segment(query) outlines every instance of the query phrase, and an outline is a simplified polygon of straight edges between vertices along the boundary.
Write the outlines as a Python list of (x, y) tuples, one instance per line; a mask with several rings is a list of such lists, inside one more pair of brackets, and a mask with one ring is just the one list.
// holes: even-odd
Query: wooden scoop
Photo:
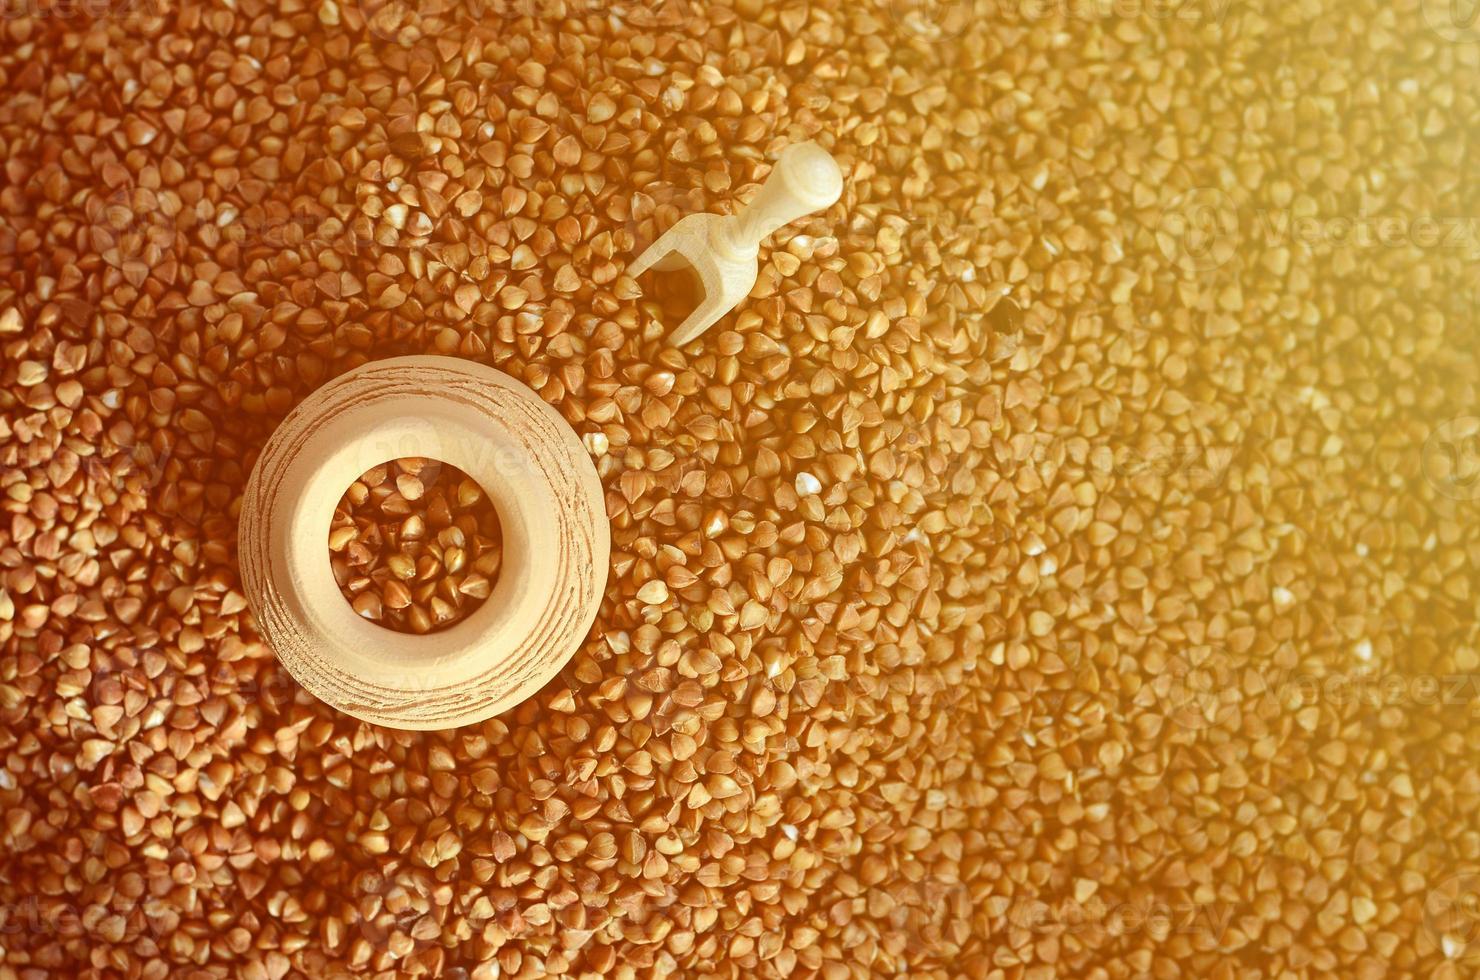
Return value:
[(683, 217), (630, 264), (627, 273), (634, 279), (650, 269), (673, 271), (690, 265), (699, 280), (701, 299), (697, 307), (668, 337), (669, 342), (678, 346), (695, 339), (747, 297), (757, 278), (757, 253), (760, 242), (781, 226), (834, 204), (842, 193), (842, 173), (828, 152), (812, 141), (787, 146), (758, 194), (738, 215), (696, 214)]

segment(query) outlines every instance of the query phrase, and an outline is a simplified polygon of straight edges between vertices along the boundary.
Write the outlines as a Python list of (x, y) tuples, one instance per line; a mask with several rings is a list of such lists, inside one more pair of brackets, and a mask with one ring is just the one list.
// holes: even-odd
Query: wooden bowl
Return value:
[[(262, 634), (293, 677), (316, 697), (355, 717), (392, 728), (420, 730), (452, 728), (486, 719), (526, 699), (552, 678), (577, 650), (595, 618), (606, 582), (610, 545), (602, 485), (580, 440), (557, 412), (526, 387), (494, 368), (450, 357), (414, 356), (371, 362), (323, 385), (295, 409), (274, 432), (251, 474), (240, 506), (239, 559), (245, 593)], [(355, 615), (333, 578), (327, 543), (332, 515), (346, 488), (370, 467), (404, 456), (426, 456), (458, 467), (481, 486), (497, 508), (503, 539), (503, 566), (492, 593), (468, 618), (440, 632), (414, 636), (389, 630)]]

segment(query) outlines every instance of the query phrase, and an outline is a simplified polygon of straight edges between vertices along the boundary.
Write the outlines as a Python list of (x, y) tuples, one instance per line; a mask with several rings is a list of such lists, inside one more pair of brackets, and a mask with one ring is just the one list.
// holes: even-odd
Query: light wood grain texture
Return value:
[[(298, 406), (273, 434), (250, 476), (241, 507), (239, 550), (243, 585), (260, 630), (289, 672), (312, 694), (356, 718), (400, 729), (444, 729), (484, 720), (528, 698), (555, 675), (577, 649), (594, 620), (605, 586), (610, 548), (602, 485), (580, 441), (559, 414), (520, 383), (489, 367), (449, 357), (415, 356), (373, 362), (329, 382)], [(479, 483), (496, 506), (503, 534), (504, 564), (492, 595), (465, 620), (441, 632), (422, 635), (399, 634), (355, 615), (332, 576), (326, 541), (334, 508), (347, 486), (369, 467), (403, 456), (424, 456), (456, 466)]]
[(843, 187), (841, 170), (831, 156), (815, 142), (805, 142), (786, 147), (757, 196), (738, 215), (695, 214), (681, 219), (631, 263), (628, 272), (634, 279), (650, 269), (674, 271), (690, 265), (698, 278), (702, 297), (696, 308), (667, 338), (674, 346), (686, 343), (701, 335), (749, 294), (757, 278), (757, 254), (760, 243), (779, 227), (834, 204), (840, 196)]

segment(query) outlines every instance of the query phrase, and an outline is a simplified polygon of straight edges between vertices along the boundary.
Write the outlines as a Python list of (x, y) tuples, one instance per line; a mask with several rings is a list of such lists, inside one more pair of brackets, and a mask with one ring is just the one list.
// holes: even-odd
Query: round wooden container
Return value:
[[(445, 729), (485, 720), (534, 694), (572, 657), (594, 620), (606, 583), (610, 541), (601, 482), (578, 437), (555, 410), (514, 379), (490, 367), (450, 357), (414, 356), (371, 362), (322, 386), (295, 409), (274, 432), (251, 474), (242, 500), (239, 535), (240, 566), (246, 596), (266, 640), (295, 679), (318, 698), (359, 719), (399, 729)], [(405, 455), (433, 458), (460, 468), (487, 492), (499, 514), (504, 552), (501, 572), (490, 597), (466, 619), (442, 631), (421, 635), (401, 634), (356, 616), (332, 576), (327, 541), (332, 515), (345, 489), (368, 468)]]

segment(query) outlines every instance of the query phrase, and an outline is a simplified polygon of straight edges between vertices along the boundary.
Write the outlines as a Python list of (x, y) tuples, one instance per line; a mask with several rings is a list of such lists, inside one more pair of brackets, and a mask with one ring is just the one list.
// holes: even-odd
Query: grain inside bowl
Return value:
[(502, 549), (497, 511), (481, 487), (458, 468), (433, 460), (410, 456), (372, 467), (347, 488), (335, 511), (327, 541), (335, 579), (345, 597), (360, 616), (401, 632), (426, 633), (449, 627), (467, 617), (489, 597), (501, 571)]

